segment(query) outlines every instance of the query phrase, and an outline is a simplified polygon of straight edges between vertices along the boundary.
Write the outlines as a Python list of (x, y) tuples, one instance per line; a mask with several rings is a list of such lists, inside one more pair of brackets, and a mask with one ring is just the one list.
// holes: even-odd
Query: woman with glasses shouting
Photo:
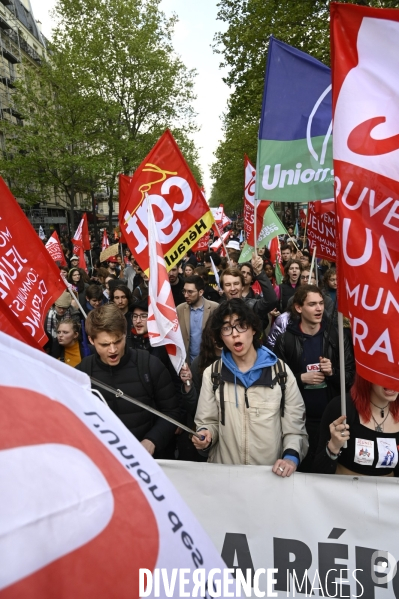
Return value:
[(203, 441), (193, 437), (193, 443), (197, 449), (208, 454), (208, 462), (231, 464), (273, 465), (273, 472), (282, 477), (290, 476), (307, 453), (308, 443), (304, 422), (305, 409), (303, 400), (292, 372), (269, 350), (261, 344), (261, 323), (257, 315), (240, 298), (223, 302), (212, 316), (211, 328), (216, 344), (223, 347), (221, 358), (205, 370), (195, 419), (198, 432), (203, 436)]

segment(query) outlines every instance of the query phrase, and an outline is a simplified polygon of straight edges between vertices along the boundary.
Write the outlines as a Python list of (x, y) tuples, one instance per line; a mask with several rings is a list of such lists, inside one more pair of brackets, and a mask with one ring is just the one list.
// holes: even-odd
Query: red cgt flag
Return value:
[(61, 266), (67, 266), (67, 263), (60, 242), (58, 235), (55, 230), (45, 245), (45, 246), (51, 257), (55, 262), (59, 262)]
[(193, 252), (204, 251), (208, 251), (208, 245), (210, 238), (210, 232), (208, 231), (197, 243), (196, 245), (191, 248)]
[(143, 270), (147, 272), (149, 267), (148, 248), (148, 201), (154, 206), (154, 214), (159, 238), (168, 270), (178, 263), (189, 249), (210, 229), (213, 223), (213, 218), (205, 199), (179, 149), (171, 133), (167, 130), (135, 172), (124, 201), (124, 214), (120, 216), (120, 228), (133, 255)]
[(43, 327), (45, 317), (52, 304), (65, 290), (65, 285), (62, 280), (59, 270), (7, 186), (0, 177), (0, 297), (6, 304), (39, 345), (43, 346), (47, 340)]
[[(244, 158), (245, 176), (244, 199), (244, 229), (246, 236), (247, 242), (250, 246), (255, 247), (254, 234), (254, 212), (255, 194), (256, 174), (256, 170), (251, 163), (246, 154)], [(257, 220), (257, 234), (259, 235), (263, 227), (263, 221), (264, 215), (271, 202), (269, 201), (257, 201)]]
[(399, 337), (396, 329), (399, 310), (399, 246), (398, 242), (399, 222), (399, 136), (398, 117), (399, 95), (399, 11), (333, 3), (331, 9), (334, 136), (334, 169), (336, 185), (338, 275), (338, 305), (341, 312), (350, 317), (351, 321), (357, 373), (373, 383), (399, 391)]
[(91, 249), (90, 242), (88, 227), (87, 217), (86, 213), (84, 213), (72, 240), (74, 244), (74, 252), (77, 256), (79, 253), (78, 248), (81, 247), (87, 251)]

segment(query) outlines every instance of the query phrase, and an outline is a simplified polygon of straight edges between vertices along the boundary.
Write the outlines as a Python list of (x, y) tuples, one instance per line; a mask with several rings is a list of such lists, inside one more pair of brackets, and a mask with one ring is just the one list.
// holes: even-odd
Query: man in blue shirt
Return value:
[(218, 308), (218, 303), (208, 300), (203, 297), (205, 283), (199, 275), (193, 275), (184, 279), (184, 284), (183, 293), (185, 297), (185, 304), (180, 304), (177, 308), (177, 313), (184, 343), (187, 355), (187, 360), (190, 364), (199, 353), (201, 341), (202, 332), (209, 317), (214, 310)]

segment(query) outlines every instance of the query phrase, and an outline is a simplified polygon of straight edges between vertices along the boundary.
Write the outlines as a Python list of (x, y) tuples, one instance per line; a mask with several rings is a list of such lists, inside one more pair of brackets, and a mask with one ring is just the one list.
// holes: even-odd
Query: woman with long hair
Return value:
[[(89, 284), (84, 282), (84, 281), (81, 269), (77, 267), (72, 267), (69, 271), (67, 279), (72, 286), (73, 292), (74, 290), (75, 295), (78, 295), (78, 299), (81, 305), (85, 305), (86, 299), (85, 293), (87, 288), (89, 287)], [(74, 305), (74, 299), (72, 305)], [(76, 308), (78, 306), (73, 306)]]
[(195, 268), (193, 264), (189, 262), (187, 262), (183, 267), (183, 277), (186, 278), (193, 275), (194, 273)]
[(288, 300), (295, 294), (296, 289), (301, 283), (300, 279), (302, 268), (300, 260), (296, 259), (290, 259), (285, 266), (284, 271), (285, 273), (282, 284), (280, 284), (276, 290), (276, 294), (279, 300), (279, 304), (278, 311), (281, 313), (286, 312)]
[(52, 347), (52, 356), (57, 359), (73, 367), (80, 363), (84, 356), (84, 354), (79, 340), (80, 336), (81, 328), (79, 323), (69, 318), (67, 318), (60, 321), (57, 328), (57, 338)]
[[(346, 414), (341, 416), (341, 397), (335, 397), (327, 406), (322, 417), (318, 449), (313, 465), (314, 472), (328, 474), (386, 476), (399, 476), (398, 456), (399, 436), (399, 392), (373, 383), (356, 374), (354, 383), (346, 399)], [(343, 448), (346, 442), (348, 447)]]

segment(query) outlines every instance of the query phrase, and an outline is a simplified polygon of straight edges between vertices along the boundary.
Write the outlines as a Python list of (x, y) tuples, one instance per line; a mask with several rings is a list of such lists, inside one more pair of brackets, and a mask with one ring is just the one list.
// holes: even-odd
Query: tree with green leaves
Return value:
[(55, 11), (59, 24), (54, 35), (54, 43), (60, 51), (64, 50), (72, 55), (71, 68), (77, 72), (85, 73), (90, 91), (97, 93), (106, 107), (103, 134), (103, 143), (112, 162), (107, 183), (109, 190), (110, 223), (118, 173), (132, 174), (166, 128), (170, 128), (179, 140), (188, 161), (199, 178), (198, 157), (189, 136), (195, 130), (194, 115), (192, 107), (194, 72), (187, 69), (172, 48), (172, 34), (176, 21), (175, 17), (168, 19), (159, 9), (160, 0), (58, 0)]
[(69, 198), (71, 229), (75, 230), (73, 214), (77, 191), (93, 196), (95, 190), (107, 188), (109, 200), (109, 225), (111, 229), (114, 201), (117, 197), (118, 173), (132, 174), (167, 127), (171, 128), (199, 183), (201, 179), (197, 152), (190, 136), (196, 127), (192, 108), (194, 72), (187, 69), (173, 50), (172, 33), (177, 19), (167, 19), (159, 9), (159, 0), (58, 0), (55, 10), (57, 24), (49, 50), (49, 58), (40, 70), (27, 66), (14, 100), (24, 118), (25, 127), (17, 127), (9, 123), (7, 132), (12, 158), (0, 160), (0, 170), (11, 183), (15, 194), (29, 205), (50, 198), (55, 191)]
[[(330, 61), (329, 0), (220, 0), (218, 4), (219, 8), (218, 19), (228, 24), (227, 30), (216, 35), (214, 50), (222, 56), (221, 66), (229, 68), (225, 81), (233, 90), (229, 100), (227, 110), (223, 118), (225, 138), (220, 143), (215, 153), (216, 160), (211, 169), (215, 182), (210, 201), (211, 205), (216, 205), (221, 202), (230, 209), (241, 209), (244, 185), (244, 173), (243, 164), (244, 152), (248, 155), (251, 161), (256, 162), (257, 138), (261, 111), (268, 46), (270, 35), (311, 55), (328, 65)], [(399, 2), (391, 0), (351, 0), (351, 4), (356, 4), (387, 8), (399, 8)]]

